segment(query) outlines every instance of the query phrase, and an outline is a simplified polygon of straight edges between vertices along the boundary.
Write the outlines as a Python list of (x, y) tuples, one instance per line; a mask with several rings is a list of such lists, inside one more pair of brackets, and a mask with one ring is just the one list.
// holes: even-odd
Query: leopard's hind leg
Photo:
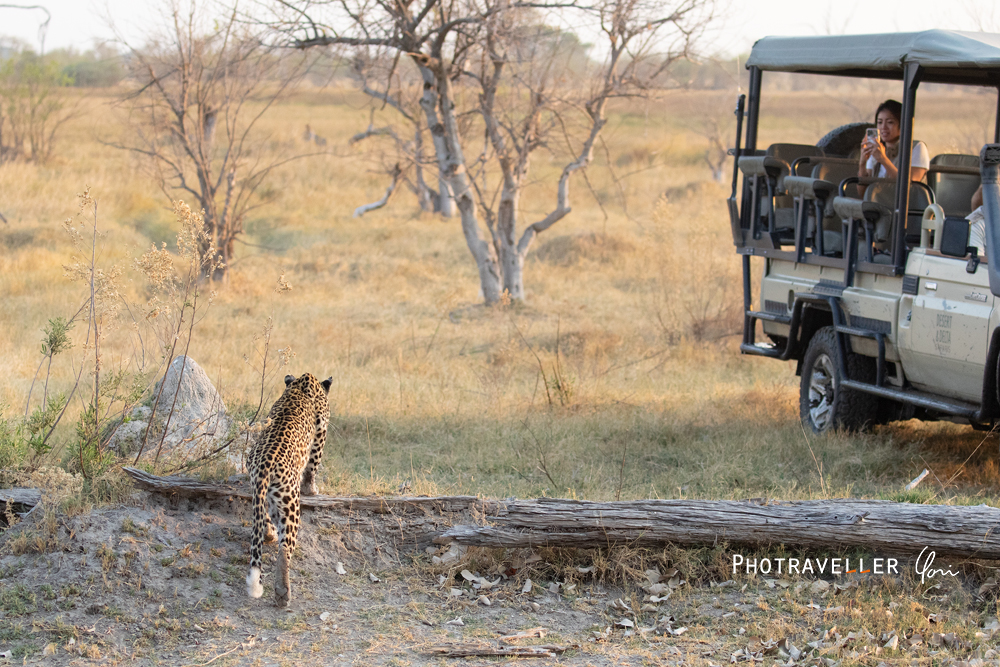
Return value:
[(300, 517), (300, 501), (299, 490), (293, 487), (286, 490), (283, 496), (276, 486), (268, 497), (272, 520), (276, 527), (279, 544), (278, 571), (275, 580), (275, 604), (280, 607), (287, 606), (291, 598), (290, 574), (289, 569), (292, 554), (296, 546)]

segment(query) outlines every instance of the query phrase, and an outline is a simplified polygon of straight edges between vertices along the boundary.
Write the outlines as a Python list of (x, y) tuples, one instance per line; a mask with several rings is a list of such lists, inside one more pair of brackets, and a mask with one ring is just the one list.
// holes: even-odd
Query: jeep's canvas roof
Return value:
[(924, 80), (936, 82), (995, 86), (1000, 84), (1000, 34), (938, 30), (930, 30), (922, 32), (857, 35), (800, 37), (766, 37), (756, 41), (746, 67), (755, 66), (765, 71), (816, 73), (877, 78), (902, 79), (904, 64), (917, 62), (924, 70)]

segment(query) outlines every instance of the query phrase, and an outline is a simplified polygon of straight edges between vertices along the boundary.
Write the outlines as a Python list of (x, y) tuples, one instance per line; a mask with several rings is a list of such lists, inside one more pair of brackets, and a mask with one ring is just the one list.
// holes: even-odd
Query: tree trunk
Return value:
[[(438, 60), (417, 54), (416, 60), (422, 73), (427, 72), (432, 76), (431, 88), (425, 76), (425, 94), (421, 102), (421, 107), (430, 96), (436, 99), (442, 122), (437, 127), (443, 142), (444, 172), (448, 180), (442, 183), (442, 205), (444, 201), (444, 191), (450, 191), (460, 215), (462, 229), (469, 249), (476, 261), (484, 301), (489, 305), (499, 302), (502, 293), (500, 269), (496, 253), (491, 244), (483, 240), (481, 236), (472, 191), (468, 179), (455, 112), (453, 91), (446, 67)], [(438, 136), (432, 126), (432, 136)]]
[(431, 136), (438, 165), (438, 207), (443, 217), (453, 217), (452, 197), (447, 186), (447, 158), (448, 152), (445, 137), (445, 129), (438, 116), (439, 95), (435, 73), (428, 67), (418, 61), (417, 65), (424, 82), (423, 93), (420, 101)]
[(8, 489), (0, 489), (0, 516), (4, 513), (6, 506), (9, 504), (15, 513), (25, 514), (41, 502), (41, 492), (39, 489), (27, 488), (12, 488)]
[(450, 218), (454, 216), (454, 200), (445, 175), (439, 172), (438, 179), (438, 199), (437, 206), (440, 213), (443, 217)]
[(876, 552), (917, 554), (926, 547), (940, 555), (994, 559), (1000, 559), (1000, 509), (984, 506), (950, 506), (844, 499), (809, 501), (761, 501), (652, 500), (621, 502), (592, 502), (555, 499), (541, 499), (511, 502), (494, 515), (485, 517), (491, 525), (454, 527), (435, 539), (435, 543), (508, 548), (552, 546), (598, 548), (620, 543), (641, 546), (661, 546), (667, 543), (686, 545), (727, 543), (762, 546), (777, 544), (816, 549), (859, 547)]
[(415, 122), (414, 143), (414, 167), (415, 173), (414, 182), (415, 194), (417, 195), (418, 203), (422, 211), (429, 212), (434, 212), (439, 211), (440, 201), (434, 201), (440, 194), (432, 191), (426, 183), (423, 172), (423, 164), (424, 154), (423, 150), (422, 129), (419, 121)]
[(235, 238), (229, 238), (219, 244), (217, 258), (221, 260), (221, 266), (217, 266), (212, 273), (212, 280), (218, 282), (225, 282), (228, 277), (228, 270), (233, 258), (235, 247)]
[(497, 226), (500, 239), (500, 261), (502, 272), (504, 289), (512, 300), (524, 301), (523, 281), (523, 256), (518, 250), (516, 238), (516, 229), (519, 206), (520, 182), (503, 186), (497, 214)]
[[(200, 257), (207, 257), (213, 244), (218, 252), (222, 250), (219, 244), (222, 231), (220, 227), (214, 202), (214, 192), (199, 198), (198, 204), (202, 218), (202, 223), (205, 236), (198, 240)], [(203, 264), (200, 268), (201, 276), (203, 280), (211, 279), (216, 280), (216, 272), (212, 271), (209, 265)], [(199, 180), (203, 188), (208, 187), (202, 172), (199, 168)], [(203, 194), (209, 190), (202, 189)]]

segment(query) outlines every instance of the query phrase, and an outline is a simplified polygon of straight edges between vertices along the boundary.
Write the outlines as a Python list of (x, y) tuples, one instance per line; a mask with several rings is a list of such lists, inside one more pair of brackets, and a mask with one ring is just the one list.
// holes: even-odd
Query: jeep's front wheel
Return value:
[[(803, 360), (800, 388), (800, 419), (816, 434), (840, 429), (852, 431), (862, 429), (874, 422), (878, 399), (872, 395), (843, 388), (840, 359), (841, 353), (833, 327), (825, 327), (816, 332), (810, 342)], [(872, 378), (871, 359), (848, 352), (845, 365), (849, 376), (854, 379), (871, 382)]]

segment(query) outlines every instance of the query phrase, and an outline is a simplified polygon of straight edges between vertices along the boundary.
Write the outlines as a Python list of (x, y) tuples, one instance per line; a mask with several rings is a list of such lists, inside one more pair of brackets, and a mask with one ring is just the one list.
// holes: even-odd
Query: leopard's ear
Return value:
[(328, 395), (329, 391), (329, 390), (332, 384), (332, 376), (321, 382), (321, 384)]
[(288, 374), (290, 375), (286, 375), (284, 379), (286, 387), (287, 387), (296, 379), (295, 376)]

